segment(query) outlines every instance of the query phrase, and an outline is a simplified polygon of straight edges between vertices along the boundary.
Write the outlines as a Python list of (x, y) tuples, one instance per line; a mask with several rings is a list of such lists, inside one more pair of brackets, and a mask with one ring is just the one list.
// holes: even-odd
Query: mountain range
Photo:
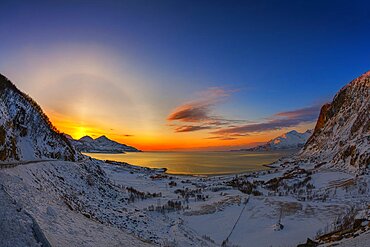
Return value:
[(141, 152), (141, 151), (131, 146), (130, 146), (116, 142), (103, 135), (95, 139), (89, 136), (85, 136), (77, 140), (73, 139), (71, 136), (67, 135), (66, 136), (77, 150), (82, 152), (99, 153), (114, 153), (137, 152)]

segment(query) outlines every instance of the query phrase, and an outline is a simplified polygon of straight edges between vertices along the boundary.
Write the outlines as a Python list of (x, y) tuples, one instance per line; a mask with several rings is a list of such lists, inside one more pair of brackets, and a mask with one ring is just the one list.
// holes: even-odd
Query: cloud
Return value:
[[(228, 119), (218, 116), (212, 114), (214, 106), (226, 100), (234, 91), (230, 90), (226, 90), (221, 88), (211, 88), (203, 92), (200, 92), (197, 99), (184, 104), (176, 108), (167, 118), (168, 121), (176, 122), (178, 125), (173, 125), (175, 132), (187, 132), (203, 130), (208, 129), (216, 129), (224, 127), (232, 127), (234, 123), (246, 122), (243, 120), (236, 120)], [(192, 123), (191, 125), (188, 123)]]
[(292, 111), (281, 112), (275, 114), (264, 122), (243, 125), (229, 128), (225, 128), (217, 130), (212, 132), (212, 134), (218, 135), (243, 134), (247, 134), (255, 132), (261, 132), (281, 129), (291, 127), (298, 125), (302, 123), (307, 123), (316, 121), (320, 110), (320, 106), (316, 105), (311, 107), (303, 108)]
[(175, 121), (175, 120), (183, 122), (198, 122), (213, 121), (218, 119), (210, 115), (212, 107), (218, 103), (219, 103), (226, 99), (230, 95), (230, 91), (227, 91), (221, 88), (211, 88), (199, 94), (199, 99), (189, 102), (178, 107), (168, 116), (167, 120), (171, 121)]
[(209, 129), (213, 128), (210, 126), (206, 126), (187, 125), (183, 126), (179, 126), (175, 127), (175, 132), (188, 132), (202, 130)]
[(210, 139), (225, 140), (235, 140), (239, 138), (234, 137), (220, 136), (210, 136), (212, 137), (208, 137), (204, 139)]
[(319, 105), (314, 105), (316, 106), (306, 107), (308, 108), (303, 108), (292, 111), (281, 112), (274, 115), (274, 116), (279, 117), (283, 117), (291, 119), (295, 119), (303, 121), (305, 120), (310, 121), (315, 120), (318, 116), (321, 106)]
[(208, 120), (210, 118), (208, 115), (209, 110), (207, 106), (200, 106), (187, 104), (177, 108), (173, 113), (171, 113), (167, 119), (171, 121), (176, 120), (178, 120), (184, 122), (196, 122)]

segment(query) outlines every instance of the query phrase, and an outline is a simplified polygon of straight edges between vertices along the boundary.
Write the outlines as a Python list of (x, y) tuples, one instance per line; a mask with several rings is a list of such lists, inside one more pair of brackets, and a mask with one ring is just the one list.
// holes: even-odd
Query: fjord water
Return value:
[(174, 152), (133, 152), (122, 154), (84, 153), (87, 155), (97, 159), (124, 162), (134, 165), (152, 168), (167, 168), (167, 173), (174, 174), (201, 175), (211, 175), (230, 174), (263, 170), (269, 169), (263, 165), (269, 164), (284, 156), (287, 156), (295, 152), (290, 150), (288, 151), (260, 152)]

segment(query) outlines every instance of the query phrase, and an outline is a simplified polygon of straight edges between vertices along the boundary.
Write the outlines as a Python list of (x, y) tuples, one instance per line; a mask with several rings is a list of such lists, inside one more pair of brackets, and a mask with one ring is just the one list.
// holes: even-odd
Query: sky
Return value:
[(0, 20), (0, 72), (38, 102), (58, 129), (77, 138), (87, 135), (94, 137), (105, 135), (112, 139), (145, 150), (216, 150), (250, 146), (267, 141), (289, 130), (303, 131), (314, 127), (321, 105), (330, 101), (338, 90), (350, 81), (370, 69), (370, 4), (366, 1), (286, 1), (179, 1), (110, 1), (80, 0), (68, 1), (2, 1)]

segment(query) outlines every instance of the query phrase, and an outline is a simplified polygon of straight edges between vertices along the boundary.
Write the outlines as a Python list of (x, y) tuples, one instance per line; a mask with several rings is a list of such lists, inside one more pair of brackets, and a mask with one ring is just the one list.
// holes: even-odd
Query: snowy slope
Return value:
[(52, 159), (75, 160), (81, 155), (76, 152), (66, 137), (58, 132), (43, 112), (39, 105), (28, 96), (16, 88), (7, 78), (0, 74), (0, 161), (19, 160)]
[(257, 146), (257, 147), (247, 149), (243, 149), (243, 151), (266, 151), (279, 150), (298, 149), (302, 148), (312, 133), (312, 130), (307, 130), (306, 132), (302, 133), (297, 132), (296, 130), (292, 130), (292, 131), (286, 133), (271, 140), (265, 144)]
[[(123, 222), (122, 215), (112, 215), (113, 210), (125, 211), (126, 204), (124, 200), (128, 195), (111, 186), (104, 176), (102, 170), (95, 164), (99, 161), (70, 162), (66, 161), (46, 161), (26, 165), (22, 165), (9, 169), (0, 169), (0, 184), (9, 194), (18, 207), (22, 208), (22, 213), (26, 212), (34, 218), (40, 226), (51, 246), (77, 246), (84, 247), (117, 246), (131, 246), (136, 247), (153, 246), (142, 241), (125, 230), (120, 229), (108, 221), (98, 221), (92, 210), (100, 210), (109, 215), (112, 222)], [(22, 243), (23, 238), (29, 238), (33, 236), (33, 231), (25, 222), (17, 227), (12, 225), (19, 223), (19, 216), (13, 213), (4, 216), (0, 221), (7, 225), (1, 231), (11, 232), (11, 236), (3, 237), (0, 232), (0, 246), (36, 246), (29, 243), (17, 245), (18, 241)], [(1, 206), (5, 203), (0, 203), (0, 212), (8, 211), (8, 204), (5, 209)], [(9, 245), (2, 245), (6, 239), (10, 239)], [(14, 224), (8, 224), (14, 220)], [(0, 200), (2, 194), (0, 189)]]
[(35, 228), (35, 224), (33, 223), (33, 219), (22, 210), (22, 207), (16, 203), (14, 201), (6, 192), (2, 186), (0, 189), (0, 220), (0, 239), (2, 247), (22, 247), (26, 246), (35, 247), (40, 247), (41, 244), (34, 234)]
[(366, 168), (370, 165), (370, 152), (369, 148), (370, 136), (370, 71), (352, 81), (340, 90), (335, 96), (332, 102), (323, 106), (313, 134), (304, 147), (299, 156), (300, 159), (312, 161), (318, 163), (327, 163), (335, 167), (354, 172), (364, 172)]
[(140, 152), (140, 150), (130, 146), (116, 142), (104, 136), (94, 139), (89, 136), (85, 136), (78, 140), (72, 140), (72, 144), (75, 146), (77, 150), (84, 152), (88, 152), (109, 153), (114, 153), (135, 152)]

